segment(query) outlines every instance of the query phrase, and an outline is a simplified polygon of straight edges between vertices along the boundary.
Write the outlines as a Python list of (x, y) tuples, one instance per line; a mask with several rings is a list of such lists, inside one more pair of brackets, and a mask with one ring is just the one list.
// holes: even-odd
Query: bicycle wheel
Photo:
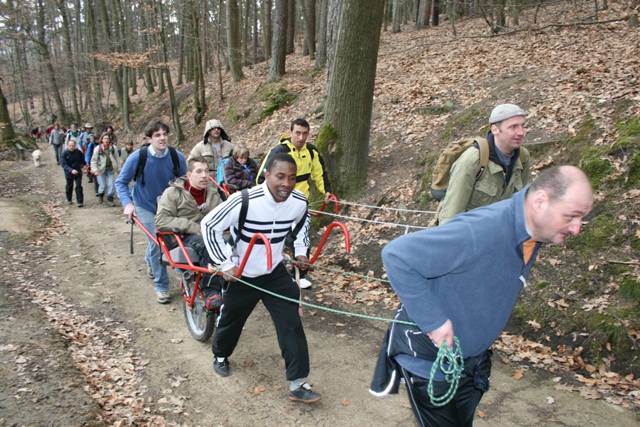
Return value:
[(192, 307), (189, 307), (188, 301), (191, 297), (195, 284), (195, 275), (192, 275), (189, 279), (185, 280), (185, 278), (181, 279), (181, 284), (184, 294), (184, 313), (186, 322), (189, 330), (194, 339), (201, 342), (206, 342), (213, 334), (218, 313), (218, 310), (208, 310), (205, 305), (202, 293), (199, 289)]

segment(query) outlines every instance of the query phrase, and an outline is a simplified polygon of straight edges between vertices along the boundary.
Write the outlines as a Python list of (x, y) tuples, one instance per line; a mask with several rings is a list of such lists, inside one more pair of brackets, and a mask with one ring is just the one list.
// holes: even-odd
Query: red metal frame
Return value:
[[(138, 225), (153, 242), (159, 246), (166, 257), (170, 267), (191, 271), (196, 273), (196, 278), (193, 291), (191, 297), (187, 297), (182, 280), (181, 283), (184, 299), (189, 307), (193, 307), (197, 293), (200, 292), (200, 284), (202, 273), (211, 273), (207, 267), (196, 266), (192, 261), (182, 241), (181, 237), (172, 231), (156, 231), (157, 239), (151, 234), (134, 215), (131, 219)], [(267, 262), (267, 268), (272, 269), (272, 252), (269, 240), (263, 233), (256, 233), (250, 241), (246, 252), (234, 277), (240, 277), (257, 240), (262, 240), (265, 246)], [(166, 245), (164, 240), (164, 236), (171, 236), (175, 238), (178, 245), (188, 264), (174, 262), (171, 256), (169, 249)], [(212, 273), (222, 275), (222, 272)]]
[(308, 264), (314, 264), (318, 257), (331, 231), (336, 227), (341, 229), (343, 233), (345, 240), (345, 252), (350, 254), (350, 236), (347, 228), (344, 224), (340, 222), (335, 221), (330, 223), (324, 233), (322, 238)]
[[(338, 214), (339, 212), (338, 197), (331, 193), (327, 196), (330, 200), (330, 204), (332, 200), (333, 201), (335, 214)], [(328, 202), (324, 201), (320, 209), (320, 212), (324, 212), (327, 203)], [(313, 212), (310, 214), (313, 216), (319, 216), (322, 214)]]
[(209, 178), (218, 188), (220, 190), (228, 197), (229, 197), (230, 193), (225, 183), (222, 184), (222, 186), (210, 175), (209, 174)]

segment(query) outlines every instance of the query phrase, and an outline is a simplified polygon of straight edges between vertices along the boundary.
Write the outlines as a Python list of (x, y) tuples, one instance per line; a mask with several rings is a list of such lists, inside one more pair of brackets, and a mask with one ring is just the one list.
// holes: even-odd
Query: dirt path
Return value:
[[(283, 364), (268, 314), (261, 306), (251, 316), (231, 361), (232, 375), (224, 379), (212, 373), (210, 347), (192, 339), (185, 324), (176, 274), (171, 274), (172, 304), (163, 306), (156, 303), (152, 283), (143, 272), (146, 239), (138, 229), (134, 234), (134, 255), (129, 254), (129, 227), (118, 208), (96, 205), (92, 187), (85, 184), (85, 208), (64, 205), (64, 179), (49, 150), (45, 154), (45, 166), (36, 169), (25, 161), (18, 174), (30, 174), (35, 188), (53, 188), (52, 197), (69, 229), (41, 246), (18, 244), (30, 230), (23, 220), (29, 201), (22, 198), (0, 199), (0, 229), (3, 296), (0, 300), (0, 426), (26, 425), (109, 425), (135, 418), (140, 425), (153, 421), (158, 425), (213, 426), (415, 426), (404, 389), (399, 395), (376, 400), (367, 391), (385, 325), (329, 313), (309, 310), (303, 319), (310, 347), (312, 371), (310, 380), (324, 398), (314, 406), (288, 402)], [(529, 372), (518, 382), (511, 377), (515, 366), (505, 365), (495, 357), (492, 388), (479, 406), (485, 418), (477, 418), (476, 426), (638, 426), (638, 414), (598, 401), (586, 400), (573, 393), (556, 391), (549, 375)], [(19, 207), (23, 215), (14, 215)]]

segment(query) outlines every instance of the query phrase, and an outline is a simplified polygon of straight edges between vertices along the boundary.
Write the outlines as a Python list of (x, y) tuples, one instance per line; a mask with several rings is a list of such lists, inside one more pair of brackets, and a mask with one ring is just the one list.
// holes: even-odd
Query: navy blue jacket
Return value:
[(64, 170), (66, 178), (73, 178), (77, 176), (72, 174), (72, 169), (82, 173), (82, 168), (85, 164), (84, 156), (81, 150), (76, 148), (73, 152), (69, 150), (64, 150), (61, 156), (60, 163)]

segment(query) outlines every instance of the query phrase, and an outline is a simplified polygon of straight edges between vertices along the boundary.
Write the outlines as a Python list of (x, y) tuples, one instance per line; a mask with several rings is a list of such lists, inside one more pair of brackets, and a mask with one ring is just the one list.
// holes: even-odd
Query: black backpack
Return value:
[[(139, 177), (141, 179), (140, 183), (143, 187), (145, 186), (144, 175), (144, 170), (146, 163), (148, 152), (149, 143), (144, 143), (140, 148), (139, 159), (137, 168), (133, 180), (137, 181)], [(179, 178), (179, 160), (178, 156), (177, 151), (174, 147), (168, 146), (169, 151), (173, 165), (173, 173), (175, 178)]]

